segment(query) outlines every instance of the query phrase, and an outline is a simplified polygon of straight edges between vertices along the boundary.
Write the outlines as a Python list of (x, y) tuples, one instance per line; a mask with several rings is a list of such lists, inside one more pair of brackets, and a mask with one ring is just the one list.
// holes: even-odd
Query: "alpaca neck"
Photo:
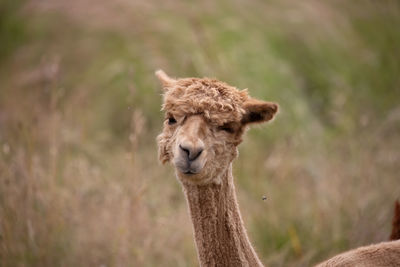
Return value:
[(183, 184), (192, 220), (197, 250), (201, 266), (262, 266), (262, 265), (249, 241), (240, 213), (236, 197), (232, 173), (232, 166), (230, 165), (225, 174), (224, 172), (221, 184), (194, 185), (190, 184)]

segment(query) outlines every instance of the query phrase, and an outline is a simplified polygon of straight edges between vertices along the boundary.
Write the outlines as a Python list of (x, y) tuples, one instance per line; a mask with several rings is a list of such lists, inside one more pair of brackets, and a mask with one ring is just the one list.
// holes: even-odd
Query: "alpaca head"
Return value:
[(227, 84), (213, 79), (203, 78), (195, 78), (171, 79), (162, 71), (157, 71), (156, 75), (160, 80), (163, 87), (164, 95), (163, 109), (165, 116), (163, 131), (157, 138), (159, 149), (159, 157), (162, 162), (170, 162), (175, 166), (177, 177), (184, 183), (199, 184), (220, 183), (221, 174), (226, 170), (237, 154), (237, 146), (241, 143), (243, 134), (248, 124), (265, 122), (272, 119), (278, 110), (278, 104), (257, 100), (250, 97), (246, 90), (239, 90)]

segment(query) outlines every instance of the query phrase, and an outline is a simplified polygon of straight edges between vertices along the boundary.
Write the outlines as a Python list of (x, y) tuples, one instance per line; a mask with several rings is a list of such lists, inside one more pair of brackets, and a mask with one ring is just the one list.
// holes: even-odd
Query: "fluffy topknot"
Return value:
[(204, 114), (205, 118), (209, 119), (211, 123), (221, 125), (225, 123), (234, 121), (239, 122), (242, 118), (245, 111), (242, 107), (244, 102), (248, 100), (249, 98), (247, 90), (240, 90), (225, 83), (214, 79), (204, 78), (183, 78), (165, 87), (163, 110), (178, 116), (182, 116), (186, 114)]

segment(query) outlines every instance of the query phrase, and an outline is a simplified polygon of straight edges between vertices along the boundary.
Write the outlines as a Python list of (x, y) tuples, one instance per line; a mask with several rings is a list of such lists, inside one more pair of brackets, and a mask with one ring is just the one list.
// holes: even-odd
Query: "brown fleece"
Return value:
[[(262, 266), (248, 238), (240, 213), (236, 197), (232, 174), (232, 162), (237, 156), (237, 146), (241, 143), (243, 134), (248, 124), (265, 122), (271, 120), (278, 110), (278, 104), (252, 99), (248, 94), (247, 90), (240, 90), (227, 84), (214, 79), (204, 78), (194, 78), (172, 79), (160, 70), (155, 73), (160, 80), (164, 90), (162, 111), (166, 111), (163, 132), (157, 137), (160, 161), (173, 163), (176, 170), (176, 174), (183, 187), (192, 220), (196, 245), (199, 259), (201, 266)], [(197, 158), (190, 163), (195, 173), (186, 174), (185, 167), (188, 163), (184, 153), (189, 153), (189, 147), (194, 151), (201, 151)]]
[(201, 266), (230, 266), (234, 267), (247, 266), (263, 266), (250, 243), (241, 217), (236, 197), (232, 173), (232, 168), (230, 165), (222, 179), (222, 183), (218, 184), (213, 183), (204, 185), (195, 185), (188, 183), (183, 183), (184, 190), (188, 203), (193, 225), (196, 244), (199, 260)]
[(398, 200), (395, 202), (394, 217), (393, 215), (392, 227), (392, 231), (390, 236), (390, 240), (396, 240), (400, 239), (400, 204)]
[(391, 267), (400, 266), (400, 241), (391, 241), (358, 248), (338, 255), (316, 266), (319, 267), (331, 267), (335, 266), (352, 267)]

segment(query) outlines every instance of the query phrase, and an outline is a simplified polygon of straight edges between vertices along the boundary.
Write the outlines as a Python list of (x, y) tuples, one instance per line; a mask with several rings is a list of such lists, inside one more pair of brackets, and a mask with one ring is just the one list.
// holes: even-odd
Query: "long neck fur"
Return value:
[(193, 225), (196, 244), (199, 260), (201, 266), (263, 266), (256, 254), (249, 240), (241, 217), (234, 187), (232, 172), (231, 164), (223, 176), (220, 184), (195, 185), (184, 183), (183, 185), (188, 204)]

